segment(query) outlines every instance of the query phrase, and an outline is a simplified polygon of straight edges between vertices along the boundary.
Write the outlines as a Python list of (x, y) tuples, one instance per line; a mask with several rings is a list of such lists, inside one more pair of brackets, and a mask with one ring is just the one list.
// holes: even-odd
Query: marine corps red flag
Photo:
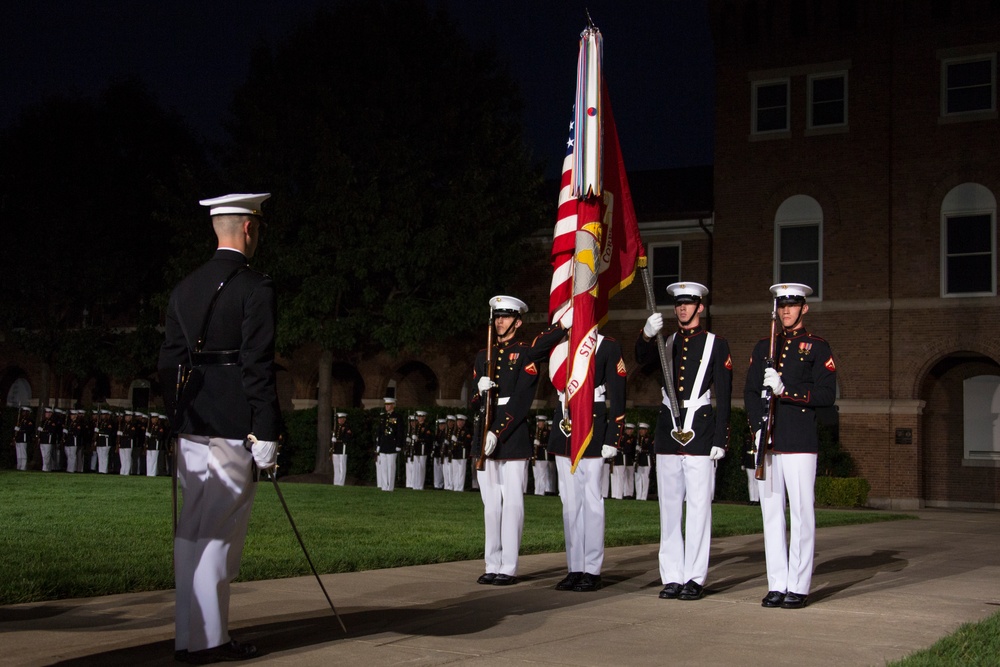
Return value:
[(594, 357), (598, 341), (598, 329), (608, 319), (608, 299), (632, 282), (639, 259), (643, 251), (602, 68), (602, 37), (592, 25), (581, 34), (577, 73), (577, 95), (563, 169), (552, 251), (553, 276), (551, 284), (549, 313), (552, 323), (571, 317), (572, 327), (568, 341), (559, 345), (550, 355), (550, 376), (556, 389), (562, 392), (564, 423), (559, 425), (570, 439), (573, 472), (593, 437)]

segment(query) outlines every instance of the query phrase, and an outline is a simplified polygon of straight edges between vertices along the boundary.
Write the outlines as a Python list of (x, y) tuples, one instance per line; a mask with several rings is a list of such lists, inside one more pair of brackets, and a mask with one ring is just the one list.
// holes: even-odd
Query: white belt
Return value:
[[(696, 409), (700, 407), (711, 403), (711, 390), (707, 390), (704, 394), (697, 398), (684, 400), (679, 402), (679, 409)], [(669, 408), (670, 406), (665, 390), (661, 386), (661, 393), (663, 397), (662, 403)]]

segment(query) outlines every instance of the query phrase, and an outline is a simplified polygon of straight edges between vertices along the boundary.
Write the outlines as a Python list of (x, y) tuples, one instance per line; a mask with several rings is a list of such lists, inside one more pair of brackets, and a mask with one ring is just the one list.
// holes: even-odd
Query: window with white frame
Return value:
[(942, 88), (941, 111), (942, 116), (948, 116), (980, 112), (996, 111), (996, 53), (982, 55), (942, 60)]
[(943, 200), (941, 211), (941, 291), (943, 296), (996, 296), (996, 198), (988, 188), (976, 183), (964, 183), (950, 190)]
[(765, 81), (755, 81), (752, 85), (753, 134), (762, 134), (774, 132), (784, 132), (790, 130), (789, 111), (789, 79), (784, 79)]
[(808, 76), (808, 127), (812, 128), (835, 127), (847, 126), (847, 72), (842, 72), (816, 74)]
[(775, 260), (774, 277), (776, 282), (793, 282), (806, 284), (814, 289), (814, 298), (822, 299), (822, 229), (823, 215), (822, 208), (815, 199), (807, 195), (795, 195), (785, 200), (779, 207), (775, 216)]
[(653, 278), (653, 288), (657, 305), (672, 305), (672, 299), (666, 290), (667, 286), (680, 280), (681, 266), (681, 246), (678, 242), (673, 244), (665, 244), (651, 245), (649, 251), (651, 262), (650, 270)]

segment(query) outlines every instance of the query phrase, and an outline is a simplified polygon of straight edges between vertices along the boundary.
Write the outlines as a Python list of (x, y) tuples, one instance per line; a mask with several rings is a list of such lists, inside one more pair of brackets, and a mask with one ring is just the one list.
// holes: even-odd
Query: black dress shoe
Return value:
[(598, 591), (602, 586), (601, 576), (588, 573), (584, 573), (577, 584), (571, 589), (576, 592), (585, 592)]
[(570, 572), (567, 576), (556, 585), (554, 589), (563, 591), (570, 590), (578, 583), (583, 576), (583, 572)]
[(683, 587), (680, 583), (669, 583), (659, 592), (659, 598), (664, 599), (677, 599), (679, 596)]
[(785, 595), (785, 597), (780, 606), (784, 609), (797, 609), (804, 608), (807, 604), (807, 595), (790, 592)]
[(187, 651), (183, 650), (175, 652), (175, 660), (188, 664), (211, 664), (220, 662), (239, 661), (251, 659), (258, 656), (258, 652), (255, 646), (251, 644), (244, 644), (231, 639), (230, 643), (199, 651)]
[(689, 580), (682, 588), (678, 596), (678, 599), (683, 600), (697, 600), (702, 598), (704, 594), (704, 589), (702, 585), (700, 585), (692, 580)]
[(494, 580), (496, 579), (497, 575), (496, 573), (486, 573), (477, 578), (477, 583), (487, 585), (493, 584)]
[(786, 594), (778, 591), (769, 591), (766, 596), (762, 599), (761, 606), (767, 608), (776, 608), (782, 606)]
[(509, 575), (501, 574), (496, 574), (492, 582), (493, 585), (501, 586), (512, 585), (517, 583), (517, 578), (513, 576)]

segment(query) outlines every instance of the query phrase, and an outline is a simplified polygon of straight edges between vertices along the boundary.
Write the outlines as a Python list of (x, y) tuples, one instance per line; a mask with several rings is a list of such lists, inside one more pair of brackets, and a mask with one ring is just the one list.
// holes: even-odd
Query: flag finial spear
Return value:
[(589, 8), (585, 8), (585, 11), (587, 19), (588, 28), (595, 31), (596, 27), (593, 21), (589, 12)]

